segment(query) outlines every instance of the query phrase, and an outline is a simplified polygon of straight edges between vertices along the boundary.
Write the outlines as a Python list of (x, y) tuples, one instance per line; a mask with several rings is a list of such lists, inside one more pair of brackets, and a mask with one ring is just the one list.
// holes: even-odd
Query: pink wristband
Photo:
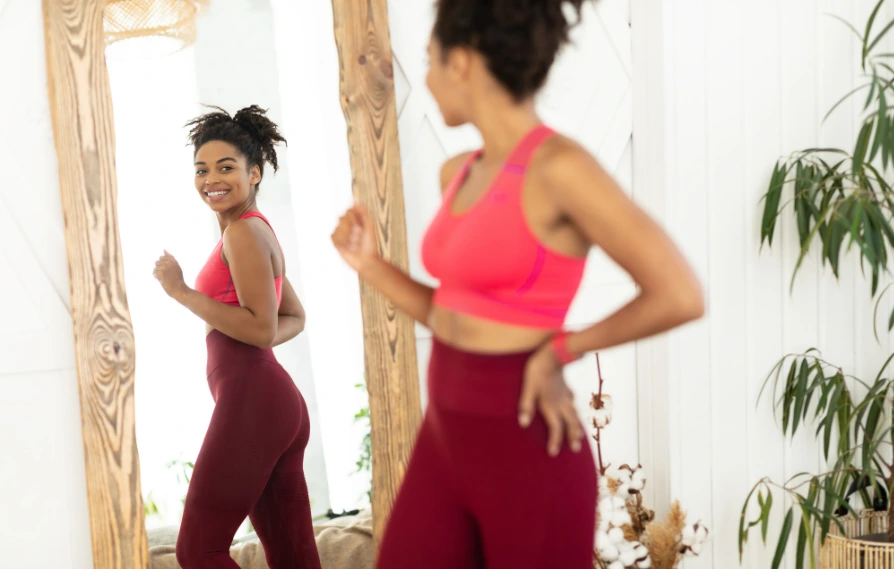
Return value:
[(568, 350), (567, 345), (568, 332), (564, 331), (561, 331), (551, 338), (549, 345), (557, 361), (563, 366), (578, 360), (582, 356), (573, 354)]

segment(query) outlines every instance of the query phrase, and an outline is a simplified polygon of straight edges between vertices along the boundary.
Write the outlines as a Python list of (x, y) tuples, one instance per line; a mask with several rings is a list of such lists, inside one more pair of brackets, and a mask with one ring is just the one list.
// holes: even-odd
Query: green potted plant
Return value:
[[(823, 359), (819, 350), (811, 349), (803, 354), (789, 354), (779, 361), (768, 376), (761, 394), (771, 393), (784, 435), (794, 435), (799, 428), (814, 427), (829, 468), (821, 474), (803, 473), (781, 483), (765, 478), (755, 484), (743, 505), (739, 529), (740, 560), (751, 531), (759, 525), (762, 542), (767, 542), (770, 517), (775, 508), (787, 508), (777, 539), (772, 569), (779, 568), (789, 543), (794, 543), (797, 568), (810, 567), (852, 568), (894, 567), (894, 512), (889, 499), (894, 483), (894, 462), (888, 458), (894, 438), (894, 378), (888, 377), (891, 357), (870, 382), (848, 375), (839, 367)], [(877, 297), (882, 276), (888, 273), (888, 246), (894, 247), (894, 189), (885, 177), (894, 161), (894, 115), (888, 101), (894, 100), (894, 54), (880, 52), (881, 42), (894, 26), (894, 21), (878, 27), (876, 21), (885, 0), (877, 2), (862, 32), (842, 20), (860, 40), (862, 76), (866, 81), (846, 95), (828, 113), (834, 112), (843, 102), (859, 95), (863, 99), (861, 126), (852, 151), (835, 148), (816, 148), (799, 151), (776, 164), (764, 200), (761, 241), (771, 246), (778, 221), (788, 207), (795, 218), (801, 250), (792, 278), (818, 240), (824, 267), (828, 263), (837, 278), (841, 255), (855, 248), (870, 283), (871, 296)], [(894, 312), (888, 318), (888, 331), (894, 327)]]

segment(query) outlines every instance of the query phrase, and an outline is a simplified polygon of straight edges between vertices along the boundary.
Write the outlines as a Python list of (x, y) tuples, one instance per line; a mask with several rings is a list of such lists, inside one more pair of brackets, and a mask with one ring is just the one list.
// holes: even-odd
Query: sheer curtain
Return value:
[(114, 108), (118, 186), (118, 209), (128, 298), (136, 340), (136, 426), (144, 498), (158, 505), (160, 513), (147, 517), (148, 526), (178, 523), (186, 485), (168, 465), (174, 460), (192, 461), (197, 454), (214, 406), (205, 381), (204, 323), (168, 297), (151, 274), (155, 261), (165, 248), (180, 260), (187, 283), (192, 282), (216, 240), (216, 222), (199, 199), (192, 183), (192, 156), (183, 123), (200, 112), (197, 97), (193, 47), (166, 56), (142, 56), (138, 53), (152, 54), (151, 38), (140, 41), (143, 52), (110, 51), (108, 61)]

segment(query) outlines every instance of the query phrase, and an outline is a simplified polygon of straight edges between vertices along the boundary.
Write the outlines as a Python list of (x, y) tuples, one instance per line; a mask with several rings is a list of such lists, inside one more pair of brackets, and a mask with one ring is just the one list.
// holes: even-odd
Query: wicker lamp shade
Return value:
[(108, 0), (104, 12), (104, 33), (107, 46), (120, 41), (133, 38), (163, 37), (172, 40), (182, 48), (192, 44), (196, 37), (196, 17), (200, 9), (207, 5), (209, 0)]

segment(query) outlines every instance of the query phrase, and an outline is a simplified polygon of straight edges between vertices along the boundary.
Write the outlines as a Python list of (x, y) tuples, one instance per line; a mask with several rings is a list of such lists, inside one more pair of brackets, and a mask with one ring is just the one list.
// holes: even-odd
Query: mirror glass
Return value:
[[(280, 170), (266, 166), (256, 208), (268, 218), (282, 249), (288, 279), (306, 310), (306, 327), (298, 337), (274, 348), (274, 354), (305, 398), (311, 431), (303, 460), (313, 519), (368, 507), (371, 476), (368, 440), (369, 425), (363, 373), (363, 335), (357, 279), (338, 259), (328, 240), (337, 214), (351, 203), (350, 174), (343, 118), (338, 99), (338, 69), (330, 5), (278, 7), (303, 29), (277, 30), (274, 6), (263, 0), (213, 2), (198, 18), (196, 42), (182, 50), (171, 49), (175, 42), (162, 38), (144, 38), (111, 44), (107, 52), (115, 119), (119, 220), (128, 298), (136, 339), (136, 429), (148, 529), (179, 525), (191, 473), (216, 406), (206, 376), (205, 322), (168, 296), (153, 275), (156, 260), (167, 250), (180, 262), (186, 284), (191, 287), (222, 235), (217, 216), (196, 189), (193, 148), (187, 139), (186, 122), (210, 110), (201, 105), (219, 106), (232, 115), (251, 104), (263, 108), (289, 143), (276, 148)], [(315, 53), (313, 61), (296, 61), (282, 54)], [(247, 520), (236, 537), (252, 530)]]

